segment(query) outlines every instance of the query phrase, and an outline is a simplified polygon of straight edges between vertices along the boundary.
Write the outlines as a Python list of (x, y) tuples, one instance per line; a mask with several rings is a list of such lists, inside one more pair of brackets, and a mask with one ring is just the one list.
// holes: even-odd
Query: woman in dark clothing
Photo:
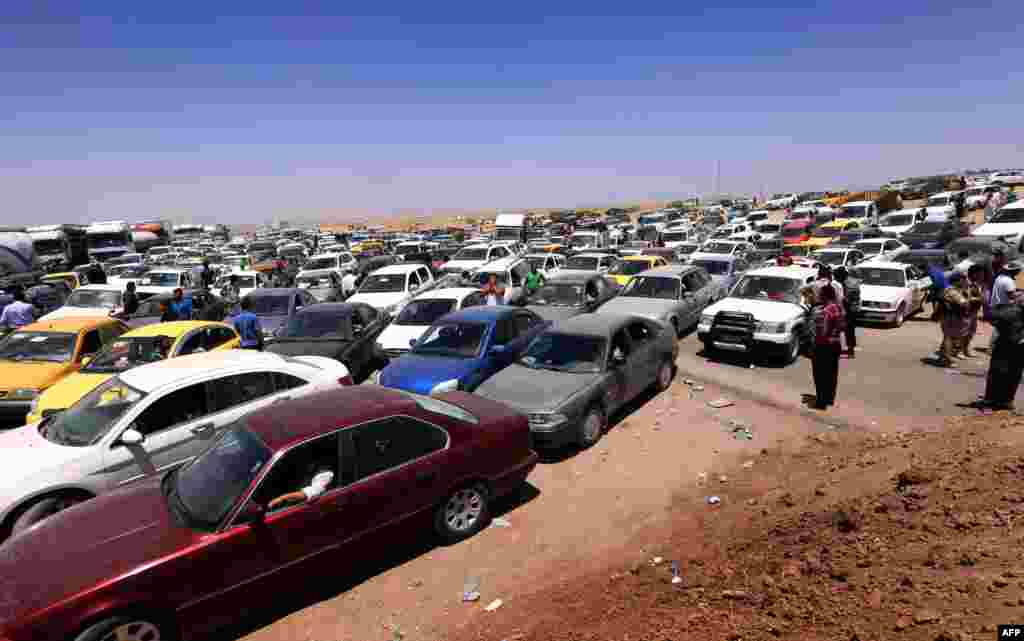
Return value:
[(834, 404), (837, 386), (838, 371), (841, 348), (841, 340), (844, 324), (844, 312), (837, 302), (835, 289), (828, 283), (818, 290), (818, 304), (814, 311), (815, 325), (815, 345), (812, 360), (812, 370), (816, 393), (816, 401), (814, 405), (815, 409), (825, 409)]

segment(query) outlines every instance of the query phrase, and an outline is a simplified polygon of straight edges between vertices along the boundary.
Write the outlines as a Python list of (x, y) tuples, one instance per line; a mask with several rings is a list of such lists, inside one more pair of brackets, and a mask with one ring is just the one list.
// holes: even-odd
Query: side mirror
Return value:
[(409, 340), (409, 345), (411, 348), (416, 346), (417, 340), (416, 338), (412, 338), (410, 339)]
[(239, 513), (235, 523), (242, 524), (254, 524), (261, 523), (265, 520), (266, 512), (265, 507), (252, 501), (248, 501)]
[(617, 355), (611, 359), (611, 365), (614, 369), (622, 366), (626, 364), (627, 360), (625, 356)]
[(143, 434), (134, 429), (129, 428), (122, 433), (119, 440), (121, 444), (128, 446), (135, 446), (140, 445), (144, 442), (145, 438)]

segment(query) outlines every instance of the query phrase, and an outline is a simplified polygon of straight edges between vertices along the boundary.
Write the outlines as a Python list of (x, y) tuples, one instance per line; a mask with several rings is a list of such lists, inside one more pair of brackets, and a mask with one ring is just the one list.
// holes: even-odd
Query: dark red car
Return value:
[(324, 572), (338, 580), (360, 560), (386, 553), (422, 528), (432, 528), (447, 542), (471, 536), (487, 524), (492, 500), (518, 489), (536, 464), (537, 456), (530, 448), (527, 418), (500, 404), (458, 391), (432, 399), (374, 385), (338, 389), (272, 406), (238, 421), (192, 463), (151, 482), (141, 483), (75, 506), (7, 541), (0, 550), (0, 641), (57, 639), (139, 641), (197, 638), (267, 607), (316, 580), (310, 576)]

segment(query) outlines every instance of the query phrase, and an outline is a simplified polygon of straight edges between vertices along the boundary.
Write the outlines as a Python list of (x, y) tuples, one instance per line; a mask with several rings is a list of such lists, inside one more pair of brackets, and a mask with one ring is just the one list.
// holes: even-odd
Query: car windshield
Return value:
[(688, 233), (684, 232), (667, 232), (662, 234), (662, 241), (669, 242), (686, 241)]
[(949, 198), (944, 196), (942, 197), (935, 197), (929, 198), (926, 205), (930, 207), (935, 206), (946, 206), (949, 202)]
[(119, 377), (112, 377), (84, 396), (67, 410), (46, 419), (40, 425), (40, 433), (49, 440), (62, 445), (77, 446), (87, 446), (98, 442), (117, 422), (123, 415), (137, 405), (146, 395), (122, 382)]
[(620, 295), (626, 297), (634, 297), (651, 298), (675, 300), (679, 297), (680, 279), (664, 276), (641, 276), (631, 280)]
[(169, 501), (179, 501), (191, 520), (212, 529), (225, 517), (272, 457), (272, 453), (257, 436), (244, 426), (240, 424), (229, 429), (208, 449), (191, 463), (181, 468), (170, 479)]
[(896, 226), (911, 225), (913, 222), (913, 215), (896, 215), (884, 218), (880, 223), (880, 226)]
[(281, 334), (282, 338), (342, 338), (343, 336), (340, 332), (343, 316), (336, 311), (331, 311), (312, 308), (301, 310), (289, 320)]
[(852, 270), (854, 276), (860, 279), (863, 285), (870, 285), (894, 287), (904, 287), (906, 284), (906, 277), (903, 269), (891, 269), (864, 267), (859, 267)]
[(149, 268), (141, 265), (132, 264), (130, 265), (123, 265), (110, 268), (106, 270), (108, 278), (130, 278), (132, 277), (137, 278), (146, 274)]
[(530, 297), (529, 304), (538, 305), (575, 307), (584, 305), (584, 283), (565, 283), (549, 282), (539, 289)]
[(288, 313), (291, 295), (286, 294), (280, 295), (270, 295), (248, 296), (244, 297), (251, 302), (251, 312), (257, 315), (284, 315)]
[(877, 254), (882, 252), (884, 248), (884, 242), (864, 242), (857, 244), (857, 248), (867, 254)]
[(867, 211), (867, 206), (844, 206), (842, 209), (842, 217), (847, 218), (860, 218), (866, 215)]
[(422, 252), (422, 248), (419, 244), (415, 243), (402, 243), (397, 245), (394, 253), (399, 254), (418, 253)]
[(473, 358), (479, 354), (480, 348), (487, 327), (484, 323), (461, 322), (448, 322), (436, 324), (430, 328), (416, 344), (411, 351), (415, 354), (424, 355), (432, 355), (456, 358)]
[(1024, 222), (1024, 208), (1018, 208), (1010, 209), (1004, 208), (999, 211), (991, 218), (990, 222), (995, 223), (1019, 223)]
[(359, 288), (359, 293), (384, 293), (405, 292), (406, 274), (370, 274)]
[(944, 225), (942, 222), (924, 222), (916, 225), (907, 232), (910, 234), (932, 234), (941, 231)]
[(395, 325), (418, 326), (429, 326), (442, 316), (450, 312), (454, 309), (456, 301), (452, 299), (426, 299), (422, 300), (414, 300), (405, 306), (393, 322)]
[(817, 262), (829, 265), (843, 265), (846, 257), (846, 252), (831, 251), (829, 252), (822, 252), (814, 254), (814, 258)]
[(303, 266), (303, 270), (311, 270), (330, 269), (338, 267), (338, 257), (315, 257), (308, 260)]
[(700, 250), (705, 253), (730, 254), (734, 251), (735, 245), (731, 243), (713, 242), (709, 242)]
[(727, 275), (730, 273), (732, 262), (721, 260), (694, 260), (691, 264), (702, 267), (711, 275)]
[(533, 341), (525, 353), (518, 361), (523, 366), (534, 369), (546, 369), (574, 373), (596, 373), (601, 371), (606, 349), (606, 340), (600, 337), (553, 332), (545, 332)]
[(594, 271), (598, 269), (599, 258), (595, 256), (575, 256), (569, 258), (565, 264), (565, 269), (592, 271)]
[(800, 303), (800, 290), (801, 280), (779, 276), (748, 275), (742, 278), (730, 294), (730, 297), (752, 299), (764, 299), (783, 302)]
[(115, 373), (127, 370), (137, 366), (162, 360), (166, 358), (175, 340), (171, 337), (158, 336), (136, 337), (122, 337), (105, 346), (81, 371), (85, 373)]
[(70, 333), (17, 331), (0, 341), (0, 360), (23, 361), (65, 362), (70, 360), (73, 354), (77, 335)]
[(645, 260), (621, 260), (614, 265), (609, 271), (609, 275), (634, 275), (650, 268), (650, 263)]
[(69, 307), (86, 308), (102, 308), (111, 309), (117, 307), (121, 304), (121, 292), (114, 290), (92, 290), (78, 289), (71, 294), (66, 301), (65, 305)]
[(488, 249), (485, 247), (469, 247), (461, 250), (456, 254), (453, 260), (487, 260)]
[(772, 240), (768, 240), (766, 241), (755, 241), (754, 245), (757, 249), (772, 250), (781, 250), (781, 245), (778, 241)]
[(143, 281), (143, 285), (148, 285), (166, 287), (174, 287), (179, 286), (180, 274), (176, 272), (150, 272)]
[(762, 233), (778, 233), (782, 230), (782, 225), (777, 223), (764, 223), (758, 226), (758, 231)]

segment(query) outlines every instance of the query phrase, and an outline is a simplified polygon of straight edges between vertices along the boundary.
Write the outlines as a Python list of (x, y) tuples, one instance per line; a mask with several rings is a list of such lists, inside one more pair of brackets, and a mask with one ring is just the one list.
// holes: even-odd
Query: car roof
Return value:
[(120, 322), (108, 316), (106, 317), (74, 317), (51, 320), (37, 321), (20, 327), (15, 331), (62, 332), (77, 332), (109, 324), (118, 323)]
[[(119, 374), (120, 379), (128, 385), (147, 393), (178, 381), (192, 378), (201, 373), (205, 373), (210, 377), (218, 377), (228, 375), (237, 370), (246, 370), (256, 367), (280, 367), (286, 363), (299, 363), (303, 362), (272, 353), (249, 350), (224, 350), (181, 356), (136, 367)], [(316, 366), (302, 363), (311, 368)]]
[(522, 257), (515, 256), (511, 256), (492, 261), (483, 266), (479, 269), (479, 273), (491, 273), (508, 269), (523, 261)]
[(440, 288), (427, 291), (415, 296), (413, 300), (455, 299), (460, 300), (469, 295), (479, 292), (479, 288), (465, 287), (449, 287), (447, 288)]
[(907, 263), (901, 263), (889, 261), (872, 261), (863, 262), (856, 265), (857, 268), (864, 267), (887, 269), (903, 269), (907, 267)]
[(171, 321), (147, 325), (134, 329), (122, 335), (124, 337), (147, 337), (162, 336), (179, 337), (193, 330), (205, 327), (231, 327), (224, 323), (213, 321)]
[(587, 281), (595, 277), (601, 276), (600, 272), (587, 270), (569, 270), (567, 271), (559, 271), (546, 278), (546, 282), (570, 282), (579, 283)]
[(663, 257), (655, 255), (628, 255), (630, 256), (621, 257), (620, 260), (627, 261), (638, 261), (652, 263), (657, 260), (662, 259), (663, 261)]
[(406, 275), (426, 266), (421, 263), (411, 263), (409, 264), (400, 264), (388, 265), (377, 269), (370, 275)]
[(475, 306), (447, 314), (441, 318), (446, 321), (461, 321), (491, 323), (511, 315), (522, 308), (505, 305), (484, 305), (480, 306)]
[(675, 266), (661, 266), (646, 270), (636, 275), (636, 277), (662, 277), (679, 278), (683, 276), (688, 272), (696, 270), (699, 266), (691, 265), (679, 265)]
[(772, 266), (748, 271), (745, 275), (768, 276), (791, 278), (801, 280), (809, 276), (814, 276), (818, 273), (817, 269), (795, 266)]
[(117, 284), (111, 284), (90, 284), (79, 287), (75, 291), (83, 290), (90, 291), (114, 291), (121, 292), (124, 288), (124, 286)]
[(298, 288), (267, 288), (256, 288), (247, 294), (245, 298), (275, 295), (281, 296), (282, 295), (287, 295), (300, 292), (305, 290)]
[(600, 314), (590, 313), (582, 314), (557, 322), (552, 328), (546, 331), (557, 333), (583, 335), (599, 337), (606, 337), (630, 321), (642, 318), (631, 314), (620, 314), (601, 312)]
[(866, 205), (870, 205), (875, 201), (861, 200), (859, 201), (852, 201), (842, 204), (843, 207), (851, 205), (861, 206)]
[(418, 406), (414, 398), (405, 392), (377, 385), (361, 385), (357, 386), (341, 386), (265, 407), (252, 413), (248, 418), (247, 427), (254, 433), (272, 450), (278, 450), (288, 445), (326, 432), (366, 422), (374, 419), (397, 414), (419, 414)]

